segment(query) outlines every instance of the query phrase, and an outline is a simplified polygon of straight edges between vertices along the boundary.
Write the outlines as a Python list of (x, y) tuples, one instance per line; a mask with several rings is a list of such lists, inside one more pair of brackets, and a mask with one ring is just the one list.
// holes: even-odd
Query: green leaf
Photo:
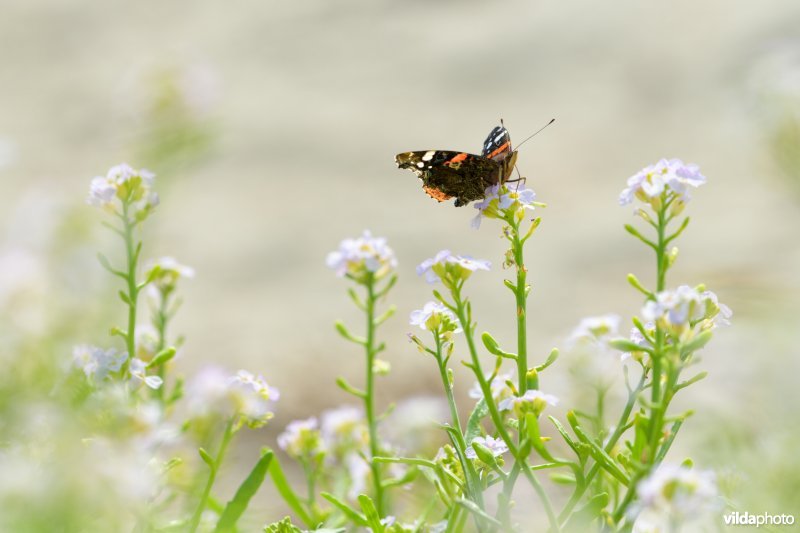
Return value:
[(322, 492), (321, 496), (327, 500), (345, 514), (346, 517), (356, 525), (361, 526), (368, 526), (369, 524), (366, 518), (360, 513), (346, 503), (340, 500), (330, 493)]
[(204, 462), (213, 470), (216, 468), (215, 459), (203, 448), (198, 448), (198, 452)]
[(540, 372), (553, 364), (557, 360), (559, 355), (559, 351), (557, 348), (553, 348), (548, 356), (547, 360), (543, 364), (535, 367), (536, 372)]
[(608, 341), (608, 345), (620, 351), (625, 352), (641, 352), (652, 353), (651, 349), (641, 346), (630, 340), (622, 338), (612, 339)]
[(535, 414), (531, 413), (527, 413), (525, 416), (525, 425), (529, 441), (531, 445), (539, 454), (543, 458), (548, 461), (557, 461), (544, 446), (540, 433), (538, 420)]
[(503, 526), (500, 522), (491, 516), (481, 509), (478, 505), (471, 501), (463, 499), (459, 499), (455, 502), (464, 508), (477, 517), (493, 525), (498, 526)]
[(575, 511), (571, 519), (582, 525), (588, 524), (598, 518), (603, 510), (609, 504), (609, 497), (608, 493), (604, 492), (591, 497), (585, 505)]
[(685, 356), (694, 352), (702, 348), (710, 341), (713, 336), (713, 332), (708, 329), (681, 346), (681, 354), (685, 359)]
[(152, 360), (147, 364), (147, 369), (152, 368), (160, 366), (164, 364), (170, 360), (175, 356), (176, 352), (175, 347), (169, 347), (159, 352), (159, 353), (154, 356)]
[(365, 392), (352, 386), (344, 378), (340, 377), (336, 379), (336, 385), (345, 391), (357, 397), (362, 399), (366, 398)]
[(484, 345), (489, 352), (494, 355), (508, 359), (517, 360), (517, 355), (515, 354), (503, 351), (499, 346), (497, 342), (488, 332), (484, 332), (481, 337)]
[(121, 300), (126, 304), (130, 306), (131, 305), (131, 301), (127, 294), (121, 290), (117, 292)]
[(350, 332), (347, 328), (342, 321), (336, 321), (334, 325), (337, 332), (344, 338), (348, 340), (357, 344), (365, 345), (367, 340), (362, 337), (359, 337), (352, 334)]
[(621, 469), (613, 458), (601, 447), (584, 432), (578, 423), (574, 413), (570, 412), (568, 415), (568, 419), (575, 433), (584, 444), (588, 445), (590, 453), (597, 463), (626, 486), (630, 485), (630, 481), (625, 473)]
[(269, 465), (269, 473), (274, 485), (285, 502), (298, 518), (307, 526), (311, 527), (315, 525), (315, 521), (310, 514), (306, 511), (298, 497), (287, 481), (277, 458), (274, 456)]
[(239, 519), (247, 508), (252, 498), (261, 486), (266, 475), (273, 457), (273, 451), (264, 451), (254, 467), (248, 476), (242, 483), (238, 489), (232, 500), (228, 502), (215, 528), (215, 532), (228, 532), (233, 531)]
[(371, 498), (364, 494), (360, 494), (358, 498), (359, 503), (363, 511), (369, 525), (372, 529), (373, 533), (382, 533), (385, 531), (385, 527), (381, 522), (381, 518)]
[(469, 444), (477, 437), (482, 436), (481, 420), (489, 415), (489, 410), (487, 405), (485, 399), (481, 398), (476, 404), (476, 405), (469, 417), (467, 422), (465, 438), (466, 443)]

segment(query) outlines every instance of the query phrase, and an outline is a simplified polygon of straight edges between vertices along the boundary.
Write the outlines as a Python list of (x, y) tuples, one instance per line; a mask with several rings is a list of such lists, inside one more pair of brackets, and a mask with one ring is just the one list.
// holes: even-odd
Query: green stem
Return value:
[(466, 303), (461, 297), (461, 283), (451, 288), (458, 318), (464, 332), (470, 354), (472, 367), (481, 390), (493, 423), (500, 436), (508, 447), (511, 454), (520, 465), (520, 469), (537, 493), (544, 507), (550, 523), (551, 529), (556, 532), (561, 531), (550, 501), (541, 484), (529, 469), (526, 458), (522, 456), (519, 448), (504, 426), (502, 418), (494, 401), (489, 383), (487, 381), (483, 372), (473, 338), (473, 329), (466, 311)]
[(446, 361), (443, 357), (442, 351), (443, 345), (442, 340), (438, 332), (434, 332), (434, 336), (436, 344), (436, 358), (441, 380), (445, 390), (450, 410), (452, 423), (455, 430), (456, 447), (458, 448), (458, 456), (466, 477), (468, 496), (483, 509), (484, 505), (483, 496), (481, 490), (479, 477), (472, 464), (466, 457), (466, 449), (468, 445), (465, 441), (463, 432), (453, 391), (447, 371)]
[(196, 510), (189, 524), (187, 531), (190, 533), (194, 533), (198, 528), (213, 486), (220, 466), (224, 458), (228, 446), (234, 433), (233, 430), (234, 418), (230, 418), (232, 419), (227, 423), (217, 455), (214, 459), (212, 464), (209, 464), (209, 476)]
[[(374, 284), (374, 275), (370, 273), (366, 282), (367, 294), (366, 308), (367, 330), (365, 347), (366, 355), (366, 387), (364, 399), (366, 416), (370, 441), (369, 445), (371, 458), (379, 456), (379, 445), (377, 431), (377, 424), (374, 405), (374, 362), (376, 354), (375, 345), (375, 308), (376, 300)], [(380, 515), (384, 517), (384, 500), (383, 489), (380, 472), (380, 465), (370, 460), (370, 464), (375, 490), (376, 507)]]
[(136, 339), (135, 335), (137, 312), (138, 291), (136, 275), (138, 256), (134, 242), (134, 237), (133, 233), (136, 223), (130, 221), (129, 212), (129, 203), (126, 201), (122, 201), (122, 216), (124, 227), (124, 238), (126, 249), (126, 258), (127, 268), (126, 275), (128, 306), (128, 323), (125, 340), (128, 354), (128, 358), (123, 365), (121, 374), (126, 375), (129, 364), (129, 361), (136, 356)]
[[(630, 391), (626, 404), (620, 417), (614, 432), (609, 439), (605, 447), (605, 451), (610, 453), (623, 434), (628, 423), (628, 420), (638, 397), (644, 387), (646, 380), (646, 375), (643, 373), (636, 388)], [(577, 487), (567, 504), (559, 515), (559, 519), (564, 526), (567, 523), (570, 515), (575, 506), (590, 485), (593, 479), (600, 469), (599, 463), (595, 463), (585, 477), (583, 484)]]

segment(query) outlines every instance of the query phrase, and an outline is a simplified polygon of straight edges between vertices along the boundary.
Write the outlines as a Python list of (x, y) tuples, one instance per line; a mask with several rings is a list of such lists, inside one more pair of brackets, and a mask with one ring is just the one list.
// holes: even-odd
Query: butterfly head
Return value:
[(494, 128), (487, 137), (484, 143), (481, 155), (494, 161), (501, 162), (509, 157), (513, 150), (511, 144), (510, 135), (501, 120), (501, 125)]

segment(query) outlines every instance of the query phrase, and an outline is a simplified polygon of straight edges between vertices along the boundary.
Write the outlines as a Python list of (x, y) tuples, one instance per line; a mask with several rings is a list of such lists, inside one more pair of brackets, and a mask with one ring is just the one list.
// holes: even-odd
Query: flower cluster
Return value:
[(497, 184), (486, 189), (484, 199), (473, 206), (479, 211), (472, 221), (472, 227), (478, 229), (483, 218), (494, 218), (511, 222), (512, 220), (521, 221), (527, 210), (533, 210), (537, 205), (535, 201), (536, 195), (532, 189), (513, 187), (503, 184)]
[(479, 456), (487, 457), (491, 457), (498, 458), (510, 450), (502, 439), (498, 439), (488, 435), (484, 437), (475, 437), (470, 445), (466, 448), (465, 453), (467, 458), (474, 459), (479, 458)]
[(616, 336), (618, 332), (621, 319), (619, 315), (613, 314), (604, 315), (584, 318), (572, 332), (569, 339), (570, 344), (585, 343), (602, 344), (610, 338)]
[(655, 323), (677, 335), (699, 324), (700, 329), (709, 329), (719, 325), (729, 325), (732, 312), (726, 305), (719, 303), (717, 296), (713, 292), (683, 285), (674, 290), (662, 291), (655, 296), (655, 300), (649, 300), (643, 308), (641, 314), (644, 319)]
[[(636, 489), (639, 500), (640, 521), (650, 524), (661, 522), (675, 525), (688, 521), (717, 508), (719, 503), (715, 477), (711, 471), (699, 471), (686, 466), (664, 463), (649, 476), (638, 483)], [(637, 520), (638, 529), (643, 530)]]
[(469, 256), (454, 255), (448, 250), (442, 250), (433, 257), (425, 260), (416, 269), (418, 275), (424, 275), (427, 282), (432, 284), (441, 281), (446, 287), (451, 288), (456, 286), (461, 282), (469, 278), (472, 273), (478, 270), (482, 270), (489, 271), (491, 265), (489, 261), (474, 259)]
[(707, 179), (700, 173), (698, 165), (686, 164), (678, 159), (662, 159), (656, 163), (646, 167), (628, 179), (627, 186), (620, 195), (619, 200), (620, 205), (626, 205), (632, 203), (635, 198), (658, 211), (663, 204), (665, 196), (673, 196), (676, 202), (673, 206), (673, 210), (677, 210), (690, 200), (689, 191), (690, 186), (696, 188), (705, 183)]
[(358, 238), (349, 238), (341, 241), (339, 249), (328, 254), (326, 261), (327, 266), (335, 270), (336, 274), (341, 277), (346, 276), (363, 283), (370, 275), (376, 280), (386, 277), (397, 265), (394, 253), (387, 243), (385, 238), (372, 237), (371, 233), (365, 230), (362, 236)]
[(135, 389), (144, 384), (153, 389), (158, 389), (164, 381), (160, 377), (147, 375), (147, 363), (139, 358), (130, 358), (126, 352), (120, 352), (112, 348), (107, 350), (97, 347), (86, 345), (78, 345), (73, 350), (73, 364), (82, 370), (91, 383), (96, 386), (102, 382), (110, 379), (112, 375), (120, 372), (128, 361), (128, 372), (130, 376), (130, 381)]
[(159, 259), (151, 262), (146, 268), (146, 279), (150, 280), (153, 287), (163, 294), (171, 293), (175, 288), (180, 279), (192, 279), (196, 273), (193, 268), (181, 264), (171, 257), (163, 257)]
[(136, 170), (124, 163), (110, 168), (106, 175), (95, 177), (91, 182), (87, 203), (94, 206), (101, 207), (126, 217), (130, 222), (138, 222), (144, 220), (159, 203), (158, 195), (152, 190), (155, 174), (145, 169)]
[(421, 310), (414, 310), (410, 315), (410, 325), (415, 326), (419, 326), (421, 329), (444, 335), (461, 331), (461, 329), (452, 311), (440, 302), (430, 301), (425, 304)]
[(189, 387), (189, 396), (194, 416), (205, 417), (214, 415), (226, 418), (236, 417), (238, 425), (245, 424), (253, 428), (264, 426), (273, 417), (272, 404), (280, 398), (279, 390), (269, 386), (262, 376), (256, 376), (242, 369), (233, 377), (216, 367), (207, 367), (197, 375)]
[(518, 417), (522, 417), (527, 413), (533, 413), (536, 417), (542, 412), (547, 405), (554, 406), (558, 405), (558, 398), (550, 394), (544, 393), (538, 390), (531, 389), (527, 391), (521, 396), (512, 395), (501, 401), (498, 405), (499, 411), (511, 411)]
[(305, 462), (318, 462), (325, 453), (325, 447), (318, 425), (318, 420), (314, 417), (303, 420), (292, 421), (286, 428), (277, 438), (278, 445), (292, 457)]

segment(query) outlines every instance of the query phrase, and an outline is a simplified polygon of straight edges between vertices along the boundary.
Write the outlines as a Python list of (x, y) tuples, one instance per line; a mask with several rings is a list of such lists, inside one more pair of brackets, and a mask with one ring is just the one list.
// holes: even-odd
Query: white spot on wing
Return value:
[(428, 151), (423, 155), (422, 160), (423, 161), (430, 161), (433, 157), (435, 153), (435, 151)]

